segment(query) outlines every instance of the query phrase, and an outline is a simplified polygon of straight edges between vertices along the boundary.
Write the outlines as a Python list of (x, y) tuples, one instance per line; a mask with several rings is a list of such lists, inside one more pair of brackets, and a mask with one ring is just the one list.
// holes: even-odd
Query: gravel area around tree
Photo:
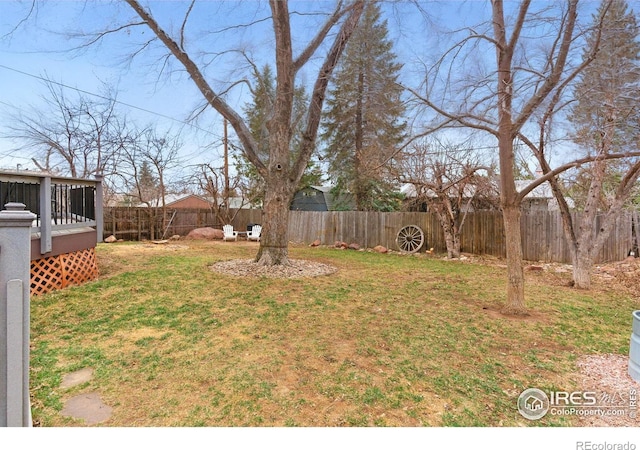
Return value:
[(219, 262), (212, 265), (211, 269), (216, 272), (234, 276), (247, 277), (288, 278), (313, 277), (327, 275), (337, 272), (337, 268), (326, 264), (305, 260), (290, 259), (288, 265), (265, 266), (257, 263), (251, 259), (238, 259)]

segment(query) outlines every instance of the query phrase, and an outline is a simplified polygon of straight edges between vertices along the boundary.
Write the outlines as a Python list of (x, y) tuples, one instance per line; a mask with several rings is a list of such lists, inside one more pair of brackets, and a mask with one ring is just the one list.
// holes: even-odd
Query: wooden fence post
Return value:
[(30, 266), (31, 226), (37, 215), (25, 210), (25, 205), (20, 203), (7, 203), (6, 210), (0, 211), (0, 427), (26, 427), (32, 425), (29, 395), (30, 282)]

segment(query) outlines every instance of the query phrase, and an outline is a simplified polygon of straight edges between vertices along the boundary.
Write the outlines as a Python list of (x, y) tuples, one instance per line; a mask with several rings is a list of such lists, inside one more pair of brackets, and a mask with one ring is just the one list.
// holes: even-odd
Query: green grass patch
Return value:
[[(506, 277), (505, 268), (429, 257), (335, 250), (330, 248), (290, 247), (290, 257), (332, 264), (339, 270), (331, 276), (297, 279), (239, 278), (210, 271), (212, 262), (253, 257), (256, 244), (208, 242), (191, 242), (168, 246), (134, 243), (99, 245), (97, 251), (101, 277), (95, 282), (33, 298), (31, 382), (34, 420), (42, 426), (69, 426), (71, 421), (59, 414), (66, 399), (82, 390), (97, 390), (114, 411), (107, 426), (571, 426), (571, 418), (546, 417), (534, 424), (518, 415), (516, 401), (521, 390), (531, 387), (571, 390), (575, 384), (577, 356), (595, 353), (623, 353), (628, 351), (630, 312), (640, 308), (639, 300), (609, 287), (581, 293), (566, 286), (568, 278), (531, 276), (526, 285), (527, 303), (533, 314), (525, 319), (506, 318), (497, 313), (504, 300)], [(94, 378), (86, 384), (69, 390), (59, 388), (63, 375), (87, 366), (94, 369)]]

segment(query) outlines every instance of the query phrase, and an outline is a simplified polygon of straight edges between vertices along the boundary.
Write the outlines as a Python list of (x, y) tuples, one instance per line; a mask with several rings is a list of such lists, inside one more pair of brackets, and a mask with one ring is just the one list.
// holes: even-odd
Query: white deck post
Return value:
[(40, 203), (40, 211), (37, 212), (40, 214), (40, 239), (41, 245), (40, 252), (42, 256), (52, 251), (52, 225), (51, 221), (52, 215), (51, 180), (51, 176), (43, 176), (40, 180), (40, 191), (39, 195)]
[(30, 331), (29, 327), (30, 315), (30, 234), (32, 223), (37, 216), (29, 211), (25, 211), (25, 205), (20, 203), (7, 203), (6, 210), (0, 211), (0, 427), (23, 427), (32, 426), (29, 396), (29, 347)]
[(104, 193), (102, 181), (104, 177), (101, 175), (96, 175), (95, 206), (95, 214), (97, 238), (97, 243), (101, 243), (103, 241), (104, 223), (104, 210), (103, 199)]

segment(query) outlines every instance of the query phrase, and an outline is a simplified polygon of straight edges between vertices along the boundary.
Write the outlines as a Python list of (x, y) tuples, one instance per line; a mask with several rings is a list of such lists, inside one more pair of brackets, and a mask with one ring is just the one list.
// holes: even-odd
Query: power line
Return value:
[[(215, 135), (211, 131), (203, 129), (186, 121), (134, 105), (112, 98), (75, 87), (70, 86), (60, 82), (55, 81), (17, 69), (0, 64), (0, 68), (7, 70), (42, 81), (46, 83), (52, 83), (61, 87), (109, 101), (137, 110), (173, 121), (193, 128), (218, 138), (220, 137)], [(8, 103), (1, 102), (6, 105)]]
[[(20, 74), (46, 83), (50, 83), (55, 85), (104, 100), (113, 102), (120, 105), (169, 120), (202, 132), (216, 140), (222, 138), (211, 131), (204, 129), (186, 121), (154, 111), (112, 98), (86, 90), (75, 87), (40, 76), (15, 68), (0, 64), (0, 68)], [(182, 155), (183, 161), (188, 162), (201, 155), (200, 151), (195, 150), (187, 154)], [(0, 103), (9, 107), (15, 106), (1, 100)], [(0, 154), (0, 156), (10, 156), (16, 158), (16, 155)], [(31, 159), (22, 157), (24, 159)]]

